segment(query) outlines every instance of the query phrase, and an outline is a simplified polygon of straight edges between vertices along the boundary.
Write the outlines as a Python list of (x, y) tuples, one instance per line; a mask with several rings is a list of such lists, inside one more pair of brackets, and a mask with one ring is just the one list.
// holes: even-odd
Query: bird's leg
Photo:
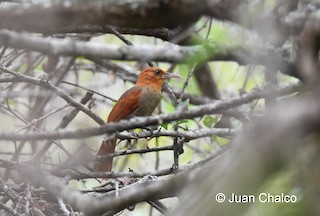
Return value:
[(134, 136), (134, 139), (137, 139), (138, 137), (137, 133), (132, 130), (130, 130), (129, 133), (130, 133), (133, 138)]
[(132, 143), (132, 139), (128, 139), (127, 141), (126, 139), (126, 146), (128, 149), (132, 149), (134, 145), (136, 145), (138, 141), (138, 139), (133, 139), (133, 141)]
[(183, 148), (185, 140), (184, 138), (179, 138), (181, 139), (178, 139), (177, 151), (179, 154), (180, 155), (184, 153), (184, 149)]
[(142, 127), (142, 129), (144, 129), (152, 133), (152, 132), (158, 128), (158, 125), (152, 125), (148, 127)]
[(147, 139), (149, 140), (155, 137), (155, 134), (160, 132), (161, 131), (161, 127), (160, 125), (159, 129), (157, 125), (152, 125), (154, 126), (146, 127), (141, 128), (144, 129), (150, 132), (150, 137)]

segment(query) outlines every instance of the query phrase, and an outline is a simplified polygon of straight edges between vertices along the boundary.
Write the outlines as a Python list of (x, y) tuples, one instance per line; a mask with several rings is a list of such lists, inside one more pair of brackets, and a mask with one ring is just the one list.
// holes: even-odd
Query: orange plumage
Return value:
[[(167, 72), (157, 67), (151, 67), (145, 69), (141, 72), (135, 85), (124, 93), (120, 98), (113, 108), (109, 115), (107, 122), (115, 122), (135, 116), (147, 116), (151, 115), (154, 110), (158, 105), (160, 101), (161, 95), (161, 91), (164, 83), (166, 79), (171, 78), (180, 78), (180, 76)], [(109, 154), (114, 153), (116, 144), (116, 139), (110, 139), (112, 140), (103, 141), (97, 153), (100, 156)], [(110, 172), (112, 170), (112, 166), (113, 158), (107, 160), (99, 162), (94, 162), (94, 171), (106, 172)]]

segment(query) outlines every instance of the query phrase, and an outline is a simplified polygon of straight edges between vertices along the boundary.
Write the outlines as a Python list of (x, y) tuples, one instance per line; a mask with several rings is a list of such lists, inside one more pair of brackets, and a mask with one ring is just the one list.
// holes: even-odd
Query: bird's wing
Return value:
[(141, 94), (142, 89), (138, 86), (134, 86), (124, 93), (120, 98), (113, 108), (108, 118), (108, 122), (112, 122), (117, 121), (128, 118), (131, 115), (139, 108), (139, 98)]

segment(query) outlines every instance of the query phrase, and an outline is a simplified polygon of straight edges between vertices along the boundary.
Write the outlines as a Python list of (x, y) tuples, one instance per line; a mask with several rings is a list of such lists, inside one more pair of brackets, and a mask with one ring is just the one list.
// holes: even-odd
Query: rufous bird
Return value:
[[(133, 116), (147, 116), (151, 115), (160, 102), (162, 88), (166, 80), (170, 78), (181, 78), (180, 76), (165, 71), (157, 67), (150, 67), (141, 71), (141, 72), (135, 85), (124, 93), (117, 102), (114, 106), (109, 115), (107, 122), (115, 122), (119, 121), (123, 119), (127, 119)], [(103, 141), (97, 153), (97, 156), (107, 155), (113, 153), (114, 153), (117, 141), (118, 139), (114, 138), (109, 140)], [(94, 163), (94, 171), (106, 172), (110, 172), (112, 169), (113, 158), (102, 161), (98, 161)]]

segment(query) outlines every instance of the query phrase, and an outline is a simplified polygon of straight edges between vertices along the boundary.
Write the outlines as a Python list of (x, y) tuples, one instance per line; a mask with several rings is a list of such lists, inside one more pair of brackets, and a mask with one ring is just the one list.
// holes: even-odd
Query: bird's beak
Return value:
[(175, 74), (167, 72), (168, 73), (163, 74), (161, 77), (162, 79), (177, 78), (183, 78), (179, 75)]

